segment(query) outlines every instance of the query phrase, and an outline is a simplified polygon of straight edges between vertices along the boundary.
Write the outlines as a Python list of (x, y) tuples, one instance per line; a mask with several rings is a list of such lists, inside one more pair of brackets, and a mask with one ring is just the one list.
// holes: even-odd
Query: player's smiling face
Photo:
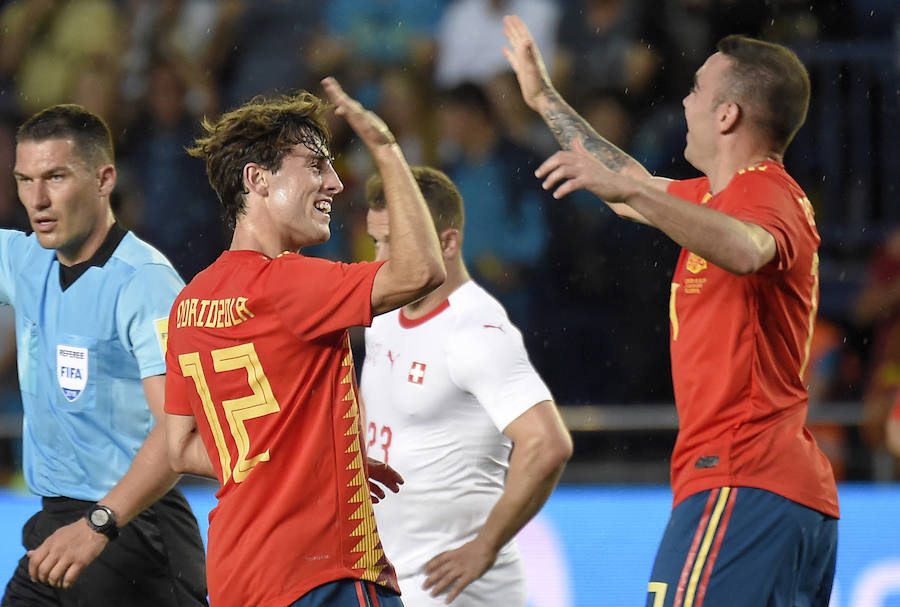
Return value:
[(27, 212), (31, 226), (42, 247), (56, 250), (60, 261), (68, 265), (85, 261), (106, 234), (108, 209), (104, 193), (108, 194), (115, 180), (115, 172), (110, 164), (93, 168), (77, 154), (74, 142), (69, 139), (48, 139), (39, 141), (25, 140), (16, 145), (16, 161), (14, 170), (19, 198)]
[(333, 167), (328, 149), (323, 144), (314, 149), (298, 143), (283, 159), (281, 167), (268, 175), (269, 210), (287, 250), (295, 251), (303, 247), (327, 241), (330, 236), (330, 214), (334, 196), (343, 191), (343, 185)]

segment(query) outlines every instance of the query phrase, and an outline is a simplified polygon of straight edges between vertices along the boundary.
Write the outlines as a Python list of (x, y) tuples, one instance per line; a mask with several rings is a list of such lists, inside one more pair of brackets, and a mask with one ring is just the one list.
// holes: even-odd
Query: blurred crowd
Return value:
[[(317, 93), (322, 76), (334, 75), (367, 106), (381, 115), (397, 136), (410, 163), (440, 166), (456, 182), (466, 202), (465, 255), (476, 279), (503, 302), (524, 334), (533, 360), (561, 404), (670, 402), (667, 296), (678, 248), (659, 232), (616, 219), (596, 198), (578, 194), (556, 202), (541, 190), (532, 170), (557, 148), (552, 135), (522, 101), (503, 54), (502, 15), (518, 13), (532, 30), (562, 94), (599, 132), (644, 163), (651, 172), (680, 179), (697, 175), (682, 157), (685, 128), (680, 104), (695, 71), (724, 34), (745, 33), (801, 48), (898, 38), (900, 13), (894, 0), (328, 0), (0, 0), (0, 225), (27, 229), (11, 175), (16, 125), (37, 110), (59, 102), (78, 102), (105, 118), (115, 134), (119, 175), (115, 204), (120, 223), (164, 251), (187, 281), (229, 244), (201, 162), (184, 153), (203, 116), (212, 117), (257, 95), (308, 89)], [(894, 235), (872, 261), (872, 279), (829, 310), (815, 340), (814, 397), (824, 400), (859, 399), (885, 377), (892, 398), (900, 381), (900, 236)], [(334, 205), (331, 242), (303, 252), (343, 260), (371, 259), (374, 249), (365, 231), (363, 185), (372, 168), (369, 158), (340, 121), (332, 124), (338, 169), (346, 188)], [(0, 354), (0, 400), (15, 402), (16, 388), (10, 314)], [(813, 198), (819, 165), (809, 161), (812, 146), (800, 147), (798, 179)], [(889, 50), (882, 60), (897, 69), (899, 55)], [(852, 261), (874, 254), (877, 240)]]

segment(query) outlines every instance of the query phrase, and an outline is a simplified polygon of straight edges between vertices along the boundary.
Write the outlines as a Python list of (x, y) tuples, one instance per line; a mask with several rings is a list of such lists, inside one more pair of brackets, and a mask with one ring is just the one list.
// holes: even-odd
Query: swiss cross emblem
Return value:
[(418, 362), (413, 362), (411, 366), (410, 371), (408, 377), (408, 382), (416, 384), (422, 384), (424, 380), (425, 372), (426, 368), (426, 364)]

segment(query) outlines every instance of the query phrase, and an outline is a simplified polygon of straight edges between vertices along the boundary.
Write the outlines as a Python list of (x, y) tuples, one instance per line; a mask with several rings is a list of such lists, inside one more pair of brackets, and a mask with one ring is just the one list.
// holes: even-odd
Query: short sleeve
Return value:
[(126, 348), (131, 351), (137, 362), (142, 379), (150, 376), (164, 374), (166, 370), (164, 355), (168, 331), (168, 318), (173, 302), (185, 284), (172, 267), (162, 264), (146, 264), (139, 267), (123, 287), (116, 310), (118, 330)]
[(371, 294), (376, 273), (385, 262), (364, 262), (349, 264), (291, 254), (274, 259), (267, 282), (267, 291), (275, 300), (283, 322), (300, 338), (309, 340), (354, 326), (370, 326), (372, 319)]
[(803, 230), (808, 230), (813, 220), (808, 218), (802, 202), (795, 199), (791, 191), (778, 176), (759, 171), (749, 172), (735, 177), (732, 183), (722, 194), (723, 198), (718, 208), (722, 211), (740, 220), (760, 226), (772, 235), (776, 244), (776, 268), (783, 271), (791, 268), (797, 259), (800, 249), (797, 239)]
[(6, 229), (0, 229), (0, 304), (13, 305), (15, 297), (15, 286), (16, 266), (17, 262), (23, 261), (26, 254), (27, 238), (23, 232)]
[(684, 180), (675, 180), (670, 182), (667, 187), (667, 193), (690, 202), (699, 204), (709, 191), (709, 183), (707, 178), (703, 177)]
[(459, 388), (474, 395), (483, 406), (497, 428), (502, 431), (514, 420), (533, 406), (545, 400), (552, 400), (551, 393), (529, 360), (520, 331), (504, 317), (484, 322), (473, 322), (454, 332), (448, 346), (448, 363), (451, 377)]

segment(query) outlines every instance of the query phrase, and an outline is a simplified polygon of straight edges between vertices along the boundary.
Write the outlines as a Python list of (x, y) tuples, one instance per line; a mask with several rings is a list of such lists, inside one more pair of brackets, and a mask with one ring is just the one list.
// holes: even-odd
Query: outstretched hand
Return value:
[(404, 482), (402, 476), (387, 464), (371, 458), (367, 456), (368, 480), (370, 495), (373, 503), (377, 503), (386, 496), (385, 492), (380, 485), (382, 485), (394, 493), (400, 492), (400, 485)]
[(505, 35), (511, 48), (504, 47), (502, 50), (512, 67), (517, 77), (524, 100), (528, 106), (537, 111), (540, 97), (547, 92), (553, 90), (550, 78), (540, 52), (528, 28), (522, 20), (516, 15), (508, 15), (503, 18)]
[(321, 81), (327, 97), (336, 107), (335, 113), (345, 118), (350, 126), (359, 136), (367, 147), (372, 150), (381, 146), (389, 146), (396, 142), (395, 137), (382, 119), (373, 112), (365, 109), (361, 104), (346, 93), (336, 79), (332, 77), (327, 77)]
[(610, 170), (585, 148), (582, 140), (575, 139), (572, 150), (556, 152), (539, 166), (535, 173), (538, 178), (543, 179), (542, 187), (546, 190), (553, 190), (553, 197), (558, 199), (577, 190), (585, 190), (590, 192), (609, 203), (622, 202), (628, 195), (630, 179)]

